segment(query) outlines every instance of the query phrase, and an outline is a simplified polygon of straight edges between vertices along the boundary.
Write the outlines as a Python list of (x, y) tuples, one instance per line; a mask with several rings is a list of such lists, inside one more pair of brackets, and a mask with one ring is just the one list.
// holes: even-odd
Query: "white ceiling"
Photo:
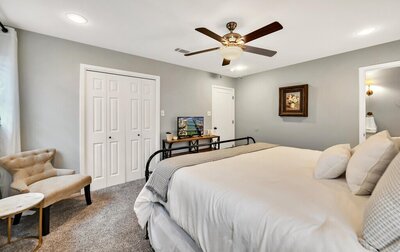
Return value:
[[(250, 1), (226, 0), (215, 1), (209, 0), (196, 1), (180, 0), (60, 0), (0, 0), (0, 20), (11, 26), (66, 39), (145, 57), (228, 76), (237, 77), (340, 53), (400, 39), (400, 18), (398, 13), (400, 6), (400, 0), (283, 0), (254, 0)], [(228, 33), (224, 25), (229, 21), (235, 21), (239, 24), (236, 32), (244, 35), (274, 21), (279, 21), (285, 29), (249, 43), (250, 45), (279, 51), (271, 58), (245, 53), (228, 67), (221, 67), (222, 58), (218, 51), (187, 57), (174, 51), (177, 47), (193, 51), (219, 46), (217, 42), (195, 31), (195, 27), (205, 27), (221, 35)], [(88, 23), (84, 25), (75, 24), (66, 19), (65, 12), (73, 12), (81, 14), (88, 19)], [(365, 36), (355, 36), (359, 31), (371, 27), (375, 28), (375, 32)], [(247, 67), (246, 70), (231, 72), (231, 68), (239, 65)]]

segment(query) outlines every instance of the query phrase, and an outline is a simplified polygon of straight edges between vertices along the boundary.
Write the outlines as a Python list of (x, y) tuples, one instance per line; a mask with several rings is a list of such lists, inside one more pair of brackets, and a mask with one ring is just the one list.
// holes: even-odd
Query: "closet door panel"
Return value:
[(92, 177), (93, 180), (91, 188), (94, 190), (106, 187), (107, 183), (106, 165), (107, 128), (106, 117), (107, 119), (106, 105), (107, 101), (106, 78), (105, 74), (94, 72), (87, 72), (86, 77), (86, 103), (85, 105), (86, 123), (85, 135), (87, 139), (85, 148), (87, 155), (85, 167), (85, 172)]
[(127, 156), (126, 158), (127, 162), (127, 171), (126, 175), (127, 181), (130, 181), (142, 178), (143, 160), (141, 153), (143, 149), (142, 146), (142, 106), (141, 102), (142, 90), (142, 84), (140, 78), (127, 78), (129, 90), (127, 93), (128, 95), (127, 99), (129, 104), (127, 114), (126, 126)]
[[(155, 148), (155, 124), (156, 112), (156, 84), (155, 80), (142, 79), (142, 90), (143, 88), (142, 97), (142, 107), (143, 105), (142, 113), (143, 111), (142, 118), (142, 145), (144, 150), (142, 154), (143, 159), (145, 164), (152, 153), (156, 151)], [(150, 167), (154, 167), (154, 166), (155, 159), (153, 159)], [(144, 168), (142, 171), (142, 176), (144, 176)]]
[(104, 173), (105, 167), (105, 144), (103, 143), (94, 143), (93, 146), (93, 165), (91, 166), (92, 170), (91, 174), (93, 179), (93, 180), (97, 180), (104, 179), (105, 177), (105, 171)]
[(107, 126), (108, 131), (107, 146), (107, 186), (110, 186), (123, 183), (126, 181), (125, 176), (125, 138), (125, 119), (124, 117), (126, 105), (125, 99), (126, 85), (125, 80), (123, 77), (115, 75), (107, 75)]

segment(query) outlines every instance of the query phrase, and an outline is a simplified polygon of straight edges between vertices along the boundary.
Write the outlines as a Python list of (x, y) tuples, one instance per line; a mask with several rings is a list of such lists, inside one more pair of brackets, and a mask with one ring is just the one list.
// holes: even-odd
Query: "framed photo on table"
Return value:
[(303, 85), (291, 86), (287, 87), (283, 87), (279, 88), (279, 116), (287, 116), (308, 117), (308, 83)]

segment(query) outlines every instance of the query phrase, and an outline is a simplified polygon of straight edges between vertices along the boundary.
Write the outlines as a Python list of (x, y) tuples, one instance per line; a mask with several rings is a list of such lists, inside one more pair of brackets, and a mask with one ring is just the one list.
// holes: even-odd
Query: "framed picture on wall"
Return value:
[(279, 88), (279, 116), (287, 116), (308, 117), (308, 83), (303, 85), (291, 86), (287, 87), (283, 87)]

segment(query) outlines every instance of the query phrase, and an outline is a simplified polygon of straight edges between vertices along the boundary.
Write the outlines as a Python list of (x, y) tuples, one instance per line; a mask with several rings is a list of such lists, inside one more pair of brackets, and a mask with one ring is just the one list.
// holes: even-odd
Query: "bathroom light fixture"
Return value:
[(367, 96), (369, 96), (373, 95), (373, 89), (372, 91), (370, 87), (373, 83), (373, 81), (371, 80), (366, 80), (365, 83), (368, 87), (368, 89), (366, 93)]
[(67, 13), (66, 15), (68, 19), (76, 23), (80, 24), (84, 24), (88, 22), (88, 20), (84, 17), (78, 14), (74, 13)]

